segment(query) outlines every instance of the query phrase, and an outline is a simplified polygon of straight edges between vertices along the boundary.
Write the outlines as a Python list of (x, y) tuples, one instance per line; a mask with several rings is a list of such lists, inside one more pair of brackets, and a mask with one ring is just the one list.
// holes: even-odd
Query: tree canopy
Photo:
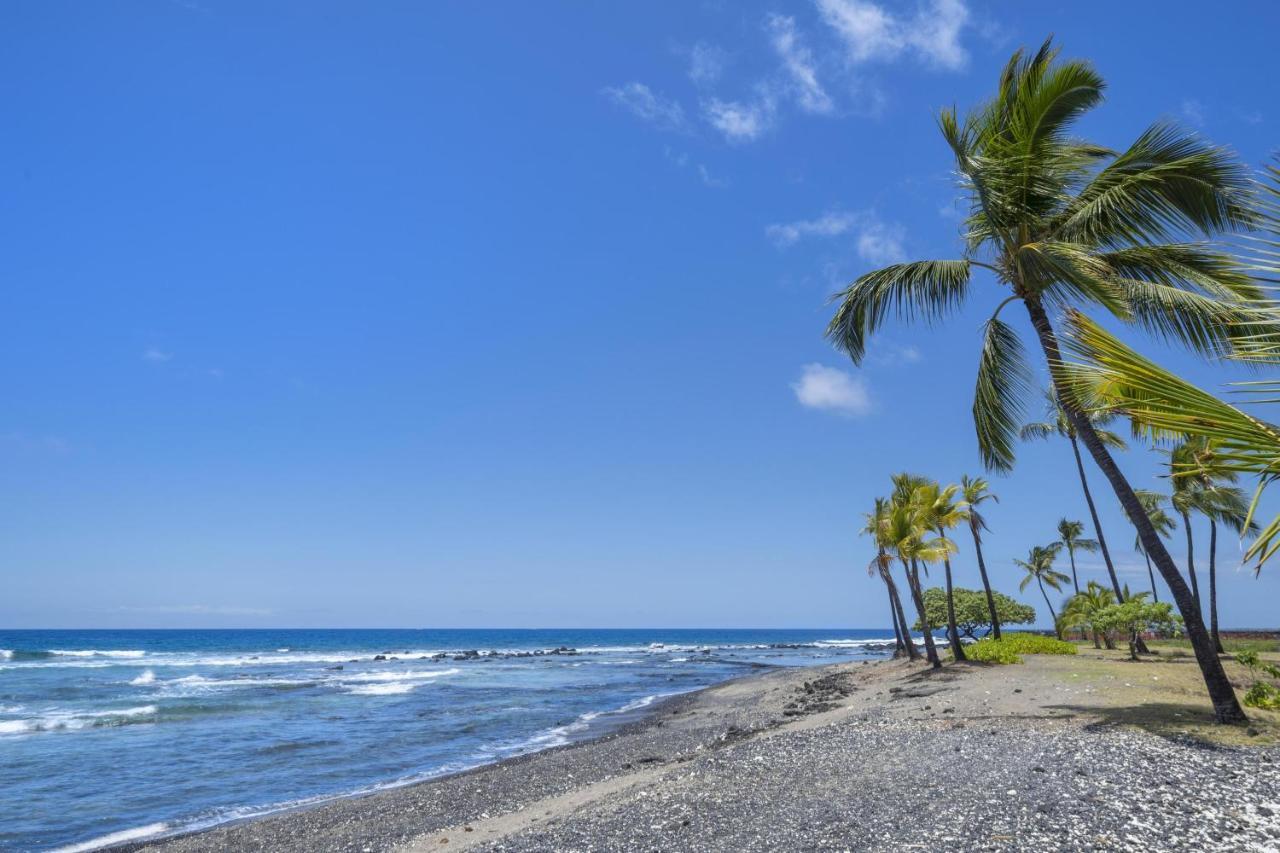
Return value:
[[(975, 632), (981, 629), (990, 630), (991, 622), (985, 592), (956, 587), (952, 590), (957, 628), (961, 636), (977, 638)], [(992, 591), (1000, 624), (1028, 624), (1034, 622), (1036, 617), (1034, 608), (1016, 601), (1000, 593)], [(947, 621), (945, 589), (934, 587), (924, 591), (924, 600), (926, 613), (931, 626), (944, 626)], [(917, 620), (912, 630), (922, 630), (922, 624)]]

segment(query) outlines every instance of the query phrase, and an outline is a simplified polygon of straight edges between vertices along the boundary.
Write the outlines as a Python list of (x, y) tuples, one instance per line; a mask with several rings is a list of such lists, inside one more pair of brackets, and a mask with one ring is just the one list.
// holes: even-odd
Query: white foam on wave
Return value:
[(169, 827), (168, 823), (159, 822), (136, 828), (124, 830), (95, 838), (87, 841), (57, 848), (50, 853), (84, 853), (123, 843), (142, 839), (157, 835), (166, 831)]
[(77, 731), (89, 728), (124, 723), (141, 717), (154, 716), (159, 711), (155, 704), (130, 708), (99, 711), (69, 712), (51, 711), (40, 717), (15, 720), (0, 721), (0, 735), (17, 735), (61, 731)]
[(354, 695), (395, 695), (409, 693), (418, 687), (421, 683), (409, 682), (393, 682), (388, 683), (370, 684), (350, 687), (347, 692)]
[(416, 670), (381, 672), (359, 673), (344, 676), (340, 679), (344, 682), (396, 682), (410, 680), (436, 679), (441, 677), (455, 675), (462, 671), (457, 668), (451, 668), (440, 670)]
[(5, 649), (0, 649), (0, 660), (13, 658), (13, 650)]
[(49, 649), (49, 654), (66, 657), (83, 657), (87, 658), (98, 657), (128, 659), (137, 659), (145, 656), (147, 652), (140, 650), (69, 650)]
[(146, 669), (139, 675), (129, 682), (131, 685), (138, 686), (149, 685), (155, 682), (155, 676), (154, 671), (150, 669)]

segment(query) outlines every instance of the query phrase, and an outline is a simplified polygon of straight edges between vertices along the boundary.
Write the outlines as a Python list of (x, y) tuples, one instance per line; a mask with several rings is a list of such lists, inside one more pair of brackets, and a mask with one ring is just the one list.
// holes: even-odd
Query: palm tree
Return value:
[[(1073, 587), (1076, 594), (1080, 592), (1074, 555), (1077, 550), (1085, 552), (1096, 552), (1100, 547), (1099, 541), (1082, 538), (1084, 527), (1082, 522), (1061, 518), (1058, 524), (1059, 542), (1066, 547), (1069, 555), (1072, 574)], [(1111, 569), (1109, 561), (1107, 568)]]
[(996, 641), (1001, 638), (1000, 625), (993, 593), (987, 574), (981, 546), (981, 531), (989, 529), (985, 519), (978, 509), (979, 505), (988, 500), (999, 501), (998, 497), (990, 491), (988, 482), (982, 478), (971, 478), (964, 474), (961, 479), (961, 493), (967, 508), (966, 516), (974, 543), (978, 566), (991, 617), (992, 633)]
[[(965, 520), (966, 508), (962, 501), (956, 501), (955, 497), (959, 487), (954, 485), (943, 487), (938, 482), (931, 482), (915, 491), (913, 498), (918, 507), (922, 523), (942, 540), (947, 542), (946, 531), (957, 526)], [(952, 570), (948, 550), (942, 553), (945, 573), (946, 607), (948, 623), (948, 635), (954, 661), (965, 661), (966, 657), (960, 638), (955, 616)]]
[[(1020, 437), (1024, 440), (1048, 438), (1055, 435), (1068, 440), (1073, 452), (1082, 489), (1097, 538), (1096, 545), (1101, 551), (1116, 596), (1120, 595), (1120, 584), (1106, 542), (1088, 482), (1075, 427), (1053, 391), (1045, 391), (1047, 421), (1028, 423), (1021, 428)], [(1103, 428), (1115, 417), (1105, 412), (1086, 412), (1081, 415), (1092, 425), (1099, 441), (1106, 447), (1119, 450), (1127, 450), (1127, 445), (1119, 435)], [(1074, 557), (1072, 553), (1073, 579), (1075, 575)], [(1078, 582), (1074, 582), (1075, 591), (1079, 593)]]
[(1205, 355), (1228, 354), (1248, 312), (1246, 305), (1262, 295), (1257, 285), (1225, 253), (1189, 239), (1248, 228), (1257, 219), (1248, 202), (1252, 177), (1234, 155), (1172, 125), (1157, 122), (1120, 153), (1072, 137), (1072, 124), (1101, 101), (1104, 83), (1088, 62), (1059, 60), (1049, 41), (1033, 55), (1016, 52), (1001, 73), (996, 97), (961, 119), (953, 108), (943, 111), (938, 120), (970, 202), (963, 255), (958, 259), (899, 263), (862, 275), (837, 297), (839, 306), (827, 329), (828, 337), (858, 364), (864, 358), (867, 342), (889, 317), (938, 321), (952, 314), (971, 295), (974, 270), (990, 273), (1004, 297), (986, 322), (973, 409), (980, 451), (988, 467), (1005, 471), (1013, 466), (1016, 437), (1033, 379), (1017, 332), (998, 315), (1009, 303), (1020, 302), (1030, 321), (1068, 421), (1140, 531), (1144, 547), (1173, 593), (1220, 723), (1245, 719), (1185, 582), (1079, 401), (1061, 388), (1062, 358), (1050, 312), (1077, 305), (1099, 308), (1123, 322), (1133, 322)]
[(1089, 581), (1084, 592), (1077, 593), (1067, 601), (1058, 620), (1060, 631), (1071, 627), (1086, 627), (1089, 631), (1095, 648), (1101, 648), (1100, 639), (1106, 642), (1107, 648), (1115, 648), (1111, 637), (1094, 625), (1094, 616), (1100, 611), (1116, 603), (1116, 597), (1113, 591), (1100, 585), (1094, 581)]
[(1035, 546), (1031, 548), (1027, 560), (1014, 559), (1014, 563), (1027, 573), (1019, 584), (1019, 590), (1023, 592), (1033, 579), (1037, 582), (1055, 625), (1055, 632), (1060, 639), (1063, 633), (1057, 616), (1047, 595), (1046, 586), (1059, 592), (1063, 583), (1069, 580), (1068, 576), (1054, 569), (1053, 564), (1061, 549), (1061, 543), (1055, 542), (1045, 546)]
[[(1167, 500), (1167, 496), (1148, 490), (1134, 490), (1148, 519), (1160, 536), (1164, 538), (1177, 529), (1177, 523), (1163, 510), (1163, 502)], [(1144, 555), (1148, 570), (1153, 601), (1158, 602), (1158, 593), (1150, 558), (1142, 546), (1141, 537), (1136, 535), (1134, 548)]]
[(1210, 519), (1209, 592), (1210, 633), (1218, 654), (1224, 654), (1225, 650), (1220, 639), (1217, 602), (1216, 565), (1217, 524), (1224, 524), (1239, 534), (1258, 530), (1249, 517), (1249, 503), (1241, 489), (1233, 486), (1218, 485), (1206, 490), (1207, 495), (1212, 495), (1213, 499), (1207, 509), (1201, 511)]
[(888, 592), (895, 635), (899, 649), (905, 650), (910, 660), (918, 660), (921, 656), (910, 633), (910, 624), (906, 619), (898, 591), (890, 570), (892, 562), (887, 550), (892, 543), (885, 537), (887, 518), (890, 508), (889, 500), (876, 497), (873, 512), (865, 515), (866, 523), (861, 531), (865, 535), (871, 535), (877, 546), (877, 553), (868, 567), (868, 573), (876, 572), (885, 584)]

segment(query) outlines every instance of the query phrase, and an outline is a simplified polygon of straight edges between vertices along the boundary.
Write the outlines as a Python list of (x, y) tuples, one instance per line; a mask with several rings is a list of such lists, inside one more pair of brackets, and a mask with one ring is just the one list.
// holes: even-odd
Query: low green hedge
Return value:
[(988, 637), (965, 647), (965, 654), (970, 660), (1003, 664), (1021, 663), (1021, 654), (1040, 654), (1073, 655), (1078, 651), (1074, 644), (1043, 635), (1024, 633), (1005, 633), (1000, 640)]

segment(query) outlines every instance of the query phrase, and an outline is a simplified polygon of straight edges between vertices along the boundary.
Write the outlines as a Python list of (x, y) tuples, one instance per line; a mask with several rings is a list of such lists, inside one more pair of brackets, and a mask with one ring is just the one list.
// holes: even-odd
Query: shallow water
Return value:
[[(885, 630), (482, 630), (0, 631), (0, 850), (91, 849), (98, 844), (189, 829), (294, 805), (406, 783), (594, 735), (633, 717), (657, 698), (702, 687), (768, 665), (809, 665), (886, 656)], [(454, 659), (469, 649), (482, 656)]]

